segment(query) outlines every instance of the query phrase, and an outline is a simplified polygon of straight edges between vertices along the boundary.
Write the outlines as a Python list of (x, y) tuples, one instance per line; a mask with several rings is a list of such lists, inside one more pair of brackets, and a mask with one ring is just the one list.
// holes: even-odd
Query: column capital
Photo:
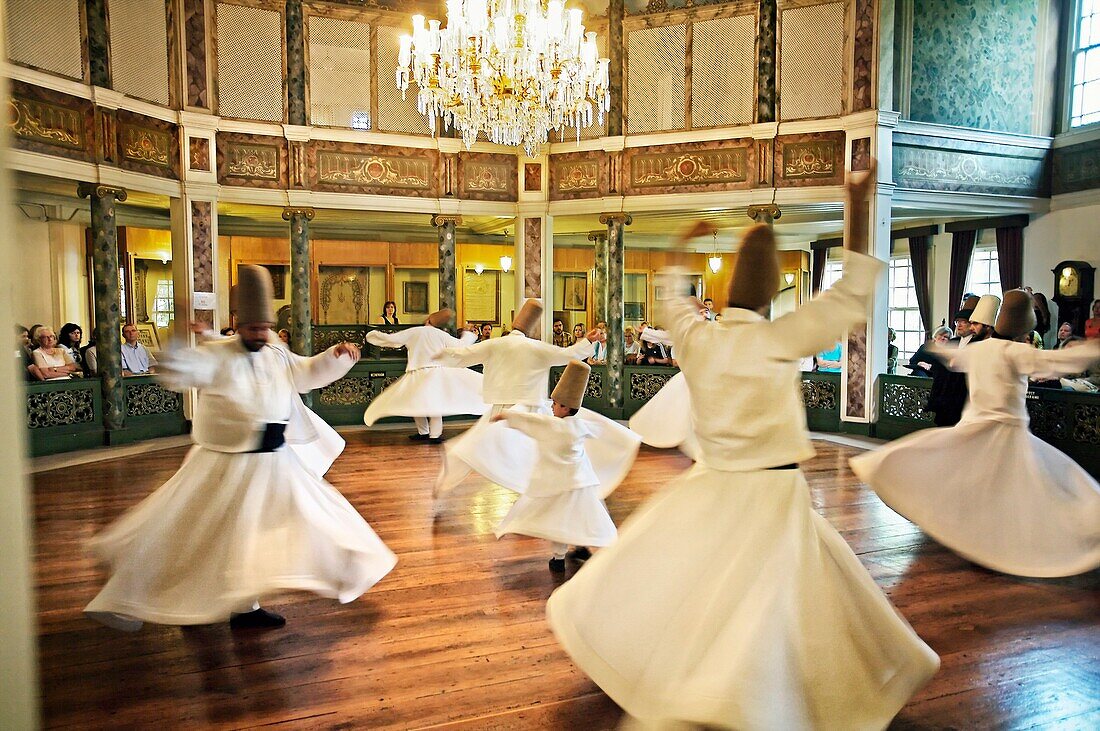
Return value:
[(606, 213), (600, 215), (600, 223), (606, 225), (613, 222), (617, 222), (623, 225), (632, 225), (632, 217), (630, 214), (622, 213)]
[(77, 193), (79, 197), (84, 198), (92, 197), (101, 198), (112, 196), (119, 201), (125, 201), (128, 196), (127, 192), (124, 188), (94, 183), (79, 183)]
[(594, 242), (599, 242), (607, 240), (608, 235), (606, 230), (595, 231), (589, 232), (587, 236), (587, 240)]
[(304, 217), (308, 220), (313, 220), (315, 216), (315, 209), (311, 207), (289, 206), (283, 207), (282, 216), (283, 220), (289, 221), (294, 217), (299, 216)]
[(446, 214), (434, 214), (431, 218), (431, 225), (434, 227), (441, 227), (449, 223), (451, 223), (457, 226), (462, 224), (462, 215)]
[(782, 214), (782, 212), (778, 205), (773, 203), (764, 205), (750, 205), (747, 209), (747, 216), (755, 221), (763, 223), (767, 223), (780, 218)]

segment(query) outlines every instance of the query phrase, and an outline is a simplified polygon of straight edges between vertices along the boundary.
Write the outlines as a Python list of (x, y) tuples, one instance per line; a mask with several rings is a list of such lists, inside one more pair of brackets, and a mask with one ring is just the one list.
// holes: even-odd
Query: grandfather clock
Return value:
[(1058, 323), (1065, 322), (1070, 323), (1073, 333), (1080, 336), (1084, 335), (1085, 322), (1090, 316), (1090, 308), (1094, 293), (1094, 285), (1095, 267), (1083, 261), (1062, 261), (1052, 271), (1055, 277), (1054, 295), (1052, 298), (1058, 306)]

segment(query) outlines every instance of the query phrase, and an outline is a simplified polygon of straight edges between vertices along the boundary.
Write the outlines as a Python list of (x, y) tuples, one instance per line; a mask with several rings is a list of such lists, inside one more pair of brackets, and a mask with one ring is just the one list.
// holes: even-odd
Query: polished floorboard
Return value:
[[(395, 570), (363, 597), (347, 605), (301, 593), (275, 597), (264, 604), (288, 616), (284, 630), (232, 633), (227, 625), (181, 628), (149, 625), (133, 635), (114, 631), (84, 618), (81, 612), (105, 578), (83, 549), (87, 539), (166, 480), (178, 468), (187, 449), (176, 448), (34, 474), (36, 569), (42, 696), (46, 727), (79, 729), (272, 728), (373, 729), (605, 729), (617, 726), (621, 712), (558, 648), (544, 620), (544, 602), (560, 581), (548, 573), (546, 543), (512, 535), (496, 541), (491, 530), (511, 505), (513, 494), (474, 475), (449, 497), (433, 520), (430, 487), (439, 467), (440, 447), (410, 443), (401, 431), (347, 433), (348, 448), (328, 476), (400, 558)], [(859, 450), (818, 440), (818, 457), (804, 465), (816, 509), (840, 531), (879, 585), (942, 659), (941, 671), (900, 713), (891, 729), (1100, 729), (1100, 572), (1065, 580), (1027, 580), (990, 573), (948, 552), (883, 505), (848, 469), (847, 458)], [(628, 478), (607, 502), (617, 524), (691, 463), (677, 453), (644, 448)]]

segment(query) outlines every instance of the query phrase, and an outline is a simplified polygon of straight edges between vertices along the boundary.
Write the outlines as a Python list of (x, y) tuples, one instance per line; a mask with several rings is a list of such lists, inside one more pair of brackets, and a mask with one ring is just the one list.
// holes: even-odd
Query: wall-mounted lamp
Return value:
[(722, 258), (719, 254), (714, 254), (708, 258), (708, 264), (710, 269), (712, 273), (717, 274), (721, 268), (722, 264)]
[(473, 267), (476, 274), (481, 275), (484, 270), (484, 265), (480, 263), (475, 263), (474, 267)]
[(791, 272), (787, 272), (782, 275), (787, 286), (793, 285), (795, 278), (795, 274)]
[(512, 257), (507, 255), (502, 255), (500, 258), (500, 265), (503, 272), (509, 272), (512, 265), (513, 261)]

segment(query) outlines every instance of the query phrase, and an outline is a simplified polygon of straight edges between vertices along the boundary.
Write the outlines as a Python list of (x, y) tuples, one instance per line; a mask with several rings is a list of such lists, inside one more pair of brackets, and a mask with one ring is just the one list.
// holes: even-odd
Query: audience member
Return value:
[(34, 362), (42, 376), (46, 381), (64, 380), (70, 378), (79, 371), (68, 349), (57, 344), (57, 335), (48, 327), (40, 326), (37, 331), (39, 347), (33, 353)]
[(86, 367), (85, 372), (85, 376), (98, 376), (98, 368), (97, 349), (95, 341), (91, 341), (83, 350), (83, 359)]
[(1085, 322), (1085, 339), (1095, 339), (1100, 338), (1100, 299), (1092, 301), (1091, 310), (1091, 317)]
[(1072, 327), (1069, 322), (1064, 322), (1060, 324), (1057, 333), (1057, 340), (1054, 349), (1059, 350), (1069, 347), (1070, 344), (1083, 339), (1073, 334)]
[(637, 363), (641, 349), (640, 343), (637, 338), (636, 332), (633, 327), (627, 327), (624, 331), (624, 361), (629, 364)]
[(899, 355), (899, 349), (894, 343), (896, 339), (896, 331), (892, 328), (888, 328), (888, 344), (887, 367), (887, 373), (892, 375), (896, 373), (897, 366)]
[(281, 342), (289, 347), (290, 341), (290, 334), (289, 330), (285, 328), (282, 328), (278, 330), (277, 334)]
[(818, 354), (815, 358), (817, 372), (832, 373), (840, 373), (842, 366), (842, 345), (838, 342), (834, 347)]
[(572, 338), (574, 344), (585, 338), (587, 330), (584, 323), (578, 323), (574, 325), (572, 332)]
[(641, 346), (641, 351), (639, 363), (643, 365), (672, 365), (672, 360), (665, 346), (661, 343), (653, 341), (647, 341), (643, 340)]
[(139, 334), (136, 324), (128, 323), (123, 328), (122, 333), (125, 341), (121, 346), (123, 375), (128, 376), (155, 373), (156, 360), (138, 340)]
[(15, 328), (16, 342), (15, 355), (17, 371), (22, 374), (23, 378), (29, 381), (44, 380), (34, 362), (29, 335), (27, 328), (17, 324)]
[(63, 347), (67, 348), (72, 356), (74, 361), (81, 371), (86, 371), (83, 356), (82, 349), (80, 344), (82, 339), (82, 330), (80, 326), (74, 323), (66, 323), (61, 329), (59, 336), (59, 344)]
[(714, 304), (712, 298), (705, 298), (703, 301), (704, 308), (702, 313), (705, 319), (712, 321), (716, 319), (716, 314), (714, 308)]
[(478, 337), (477, 342), (483, 342), (491, 339), (493, 326), (491, 323), (482, 323), (478, 330)]
[(31, 326), (28, 332), (31, 343), (31, 347), (32, 351), (38, 348), (38, 341), (37, 336), (38, 330), (45, 326), (41, 324), (36, 324)]
[(1031, 293), (1034, 301), (1034, 310), (1036, 317), (1036, 326), (1035, 331), (1039, 334), (1041, 339), (1045, 337), (1049, 331), (1051, 326), (1051, 316), (1049, 303), (1045, 295), (1033, 292), (1029, 286), (1026, 290)]
[(227, 337), (235, 335), (235, 329), (231, 327), (225, 327), (220, 330), (220, 335)]
[(396, 313), (397, 312), (396, 303), (393, 301), (385, 301), (383, 308), (383, 314), (378, 320), (378, 324), (392, 325), (396, 325), (400, 324), (399, 320)]
[(933, 332), (931, 340), (921, 345), (909, 360), (906, 367), (911, 371), (911, 375), (921, 377), (931, 377), (934, 360), (932, 356), (928, 351), (928, 345), (933, 342), (944, 346), (953, 336), (951, 329), (945, 326), (940, 326)]
[(569, 347), (573, 345), (574, 341), (571, 335), (564, 330), (564, 322), (558, 318), (553, 321), (553, 345), (560, 347)]

